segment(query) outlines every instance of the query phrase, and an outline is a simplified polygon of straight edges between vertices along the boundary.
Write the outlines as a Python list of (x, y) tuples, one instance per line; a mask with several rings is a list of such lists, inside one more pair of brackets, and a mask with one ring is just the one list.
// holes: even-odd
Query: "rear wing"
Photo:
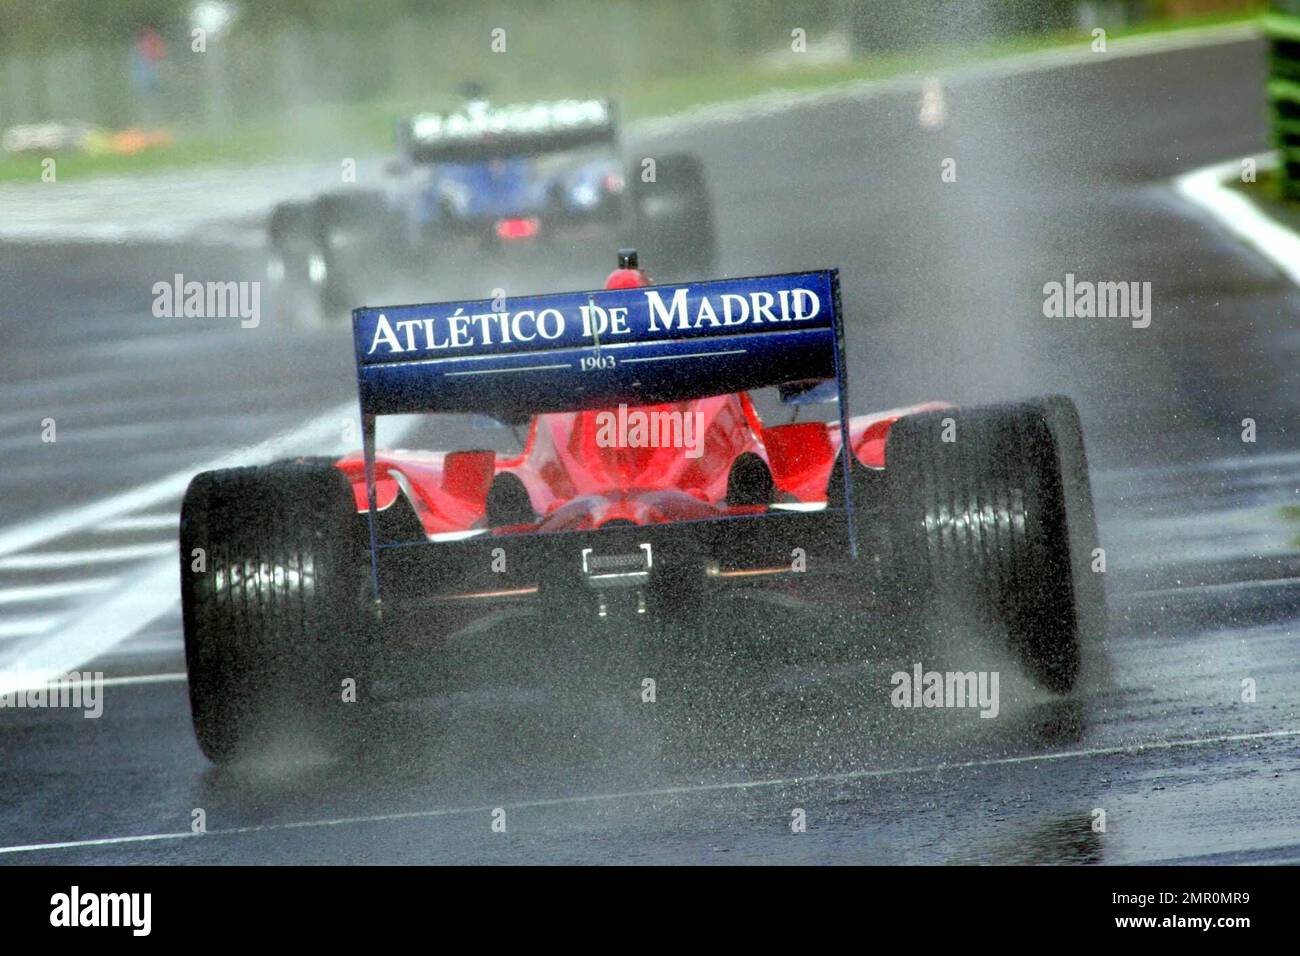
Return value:
[(362, 416), (432, 412), (483, 413), (510, 420), (541, 413), (670, 402), (790, 383), (837, 379), (840, 351), (838, 275), (834, 270), (695, 283), (475, 301), (356, 309), (352, 318)]
[[(352, 313), (376, 596), (379, 592), (374, 459), (376, 418), (381, 415), (425, 413), (480, 413), (511, 421), (535, 414), (666, 403), (775, 386), (831, 382), (838, 398), (842, 447), (850, 447), (837, 269), (715, 281), (448, 303), (358, 308)], [(846, 505), (850, 549), (856, 554), (852, 501)], [(851, 489), (845, 455), (845, 486)]]
[(398, 125), (399, 150), (415, 162), (473, 162), (495, 157), (537, 155), (617, 142), (618, 128), (616, 111), (612, 102), (605, 100), (565, 100), (498, 107), (482, 102), (470, 104), (461, 111), (447, 114), (429, 113), (416, 115)]

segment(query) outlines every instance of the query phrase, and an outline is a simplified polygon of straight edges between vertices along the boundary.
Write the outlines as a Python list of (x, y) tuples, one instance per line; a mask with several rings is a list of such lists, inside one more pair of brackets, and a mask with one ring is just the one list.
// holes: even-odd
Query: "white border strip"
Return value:
[(91, 594), (107, 590), (117, 583), (118, 579), (114, 577), (88, 578), (0, 588), (0, 605), (15, 603), (29, 603), (56, 600), (79, 595)]
[(1277, 168), (1278, 160), (1276, 153), (1266, 153), (1201, 168), (1179, 176), (1174, 183), (1176, 191), (1183, 197), (1205, 210), (1222, 226), (1252, 247), (1281, 270), (1294, 283), (1300, 286), (1300, 235), (1270, 217), (1239, 190), (1227, 184), (1240, 179), (1245, 159), (1254, 159), (1257, 170), (1263, 171)]
[(49, 630), (57, 624), (60, 619), (60, 615), (39, 615), (7, 619), (0, 622), (0, 639), (8, 639), (38, 635)]
[(342, 431), (341, 424), (345, 418), (360, 418), (355, 401), (350, 401), (308, 421), (300, 427), (216, 460), (186, 468), (160, 479), (86, 505), (61, 511), (0, 532), (0, 556), (12, 554), (72, 532), (80, 531), (181, 496), (196, 472), (266, 461), (288, 449), (321, 444), (335, 445)]
[(58, 681), (47, 682), (28, 681), (26, 686), (16, 688), (8, 693), (22, 693), (54, 687), (65, 687), (71, 689), (81, 688), (90, 685), (98, 687), (132, 686), (187, 682), (189, 676), (184, 672), (174, 672), (101, 678), (97, 681), (80, 678), (72, 680), (65, 680), (70, 674), (87, 672), (71, 672), (58, 675)]
[[(21, 649), (14, 657), (0, 656), (0, 694), (48, 682), (96, 658), (134, 634), (172, 608), (179, 599), (179, 554), (150, 562), (119, 591), (47, 633), (37, 645)], [(315, 444), (323, 452), (340, 449), (341, 423), (357, 415), (355, 402), (349, 402), (306, 422), (300, 427), (217, 460), (182, 470), (159, 480), (88, 505), (56, 513), (0, 533), (0, 554), (10, 554), (60, 536), (82, 530), (133, 511), (179, 498), (195, 472), (244, 464), (257, 464), (275, 457), (307, 451)], [(408, 416), (394, 421), (388, 438), (396, 444), (417, 424), (417, 418)]]
[(98, 526), (97, 531), (109, 533), (160, 530), (177, 531), (179, 523), (179, 515), (175, 513), (165, 513), (161, 514), (149, 513), (138, 515), (132, 515), (108, 521)]
[(178, 546), (176, 540), (166, 540), (103, 548), (66, 551), (25, 553), (0, 558), (0, 570), (45, 570), (84, 566), (101, 563), (116, 563), (154, 557), (171, 552), (175, 552)]
[(179, 560), (173, 558), (155, 561), (130, 585), (102, 602), (95, 602), (92, 609), (47, 633), (45, 639), (4, 662), (0, 667), (0, 695), (48, 683), (92, 660), (159, 617), (178, 600), (180, 571)]

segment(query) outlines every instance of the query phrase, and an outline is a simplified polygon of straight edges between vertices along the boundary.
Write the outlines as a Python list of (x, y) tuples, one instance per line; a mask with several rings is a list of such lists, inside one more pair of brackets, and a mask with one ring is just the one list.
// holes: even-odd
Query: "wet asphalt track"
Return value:
[[(1089, 441), (1114, 620), (1108, 646), (1091, 660), (1084, 687), (1068, 701), (1033, 690), (996, 654), (870, 633), (870, 665), (838, 672), (753, 665), (746, 641), (804, 643), (839, 622), (771, 606), (720, 609), (668, 631), (606, 633), (577, 624), (560, 638), (594, 647), (605, 667), (553, 666), (496, 693), (475, 689), (394, 709), (392, 735), (356, 766), (323, 766), (301, 753), (265, 766), (218, 772), (202, 759), (189, 728), (179, 627), (168, 581), (149, 586), (146, 575), (167, 560), (179, 492), (168, 485), (28, 542), (3, 535), (68, 507), (94, 504), (325, 416), (329, 447), (337, 441), (326, 413), (353, 397), (347, 337), (150, 317), (151, 284), (167, 277), (258, 278), (256, 257), (217, 246), (0, 248), (0, 553), (0, 652), (12, 659), (73, 620), (130, 634), (86, 669), (161, 680), (109, 687), (101, 720), (65, 711), (0, 711), (0, 859), (7, 863), (240, 862), (1268, 862), (1300, 860), (1300, 522), (1285, 507), (1300, 504), (1300, 295), (1271, 268), (1175, 198), (1167, 182), (1176, 173), (1266, 147), (1258, 41), (949, 86), (945, 127), (922, 129), (912, 93), (788, 113), (645, 145), (643, 153), (681, 144), (703, 155), (716, 193), (725, 269), (735, 275), (837, 265), (842, 269), (855, 412), (935, 397), (967, 402), (1060, 390), (1077, 398)], [(919, 659), (929, 668), (1002, 667), (1001, 716), (890, 710), (888, 674)], [(1044, 320), (1041, 287), (1064, 276), (1153, 283), (1154, 321), (1143, 331), (1117, 320)], [(467, 651), (466, 673), (492, 672), (536, 635), (527, 622), (506, 622)], [(157, 618), (132, 622), (132, 602), (103, 613), (104, 599), (127, 594)], [(634, 697), (642, 675), (659, 679), (659, 703), (643, 706)], [(690, 646), (719, 649), (684, 667), (672, 663)], [(202, 807), (210, 833), (190, 836), (191, 810)], [(38, 441), (44, 417), (57, 419), (57, 442)], [(955, 158), (959, 181), (940, 183), (940, 163)], [(507, 833), (490, 831), (493, 807), (506, 808)], [(792, 809), (806, 810), (808, 832), (790, 833)], [(1239, 440), (1244, 417), (1257, 420), (1258, 442)], [(1257, 682), (1257, 702), (1240, 702), (1242, 678)], [(1107, 810), (1107, 833), (1091, 831), (1093, 808)], [(551, 277), (555, 284), (586, 285), (601, 276)]]

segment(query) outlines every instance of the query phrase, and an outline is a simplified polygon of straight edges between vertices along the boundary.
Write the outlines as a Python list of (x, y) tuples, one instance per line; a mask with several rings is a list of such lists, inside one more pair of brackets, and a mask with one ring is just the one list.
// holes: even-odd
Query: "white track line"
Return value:
[(179, 512), (173, 513), (153, 513), (138, 515), (132, 515), (107, 521), (99, 525), (95, 530), (102, 533), (110, 533), (128, 531), (167, 530), (177, 530), (179, 525)]
[(1276, 167), (1276, 154), (1268, 153), (1234, 160), (1195, 170), (1180, 176), (1175, 181), (1175, 187), (1179, 194), (1204, 209), (1229, 231), (1244, 241), (1279, 268), (1294, 283), (1300, 286), (1300, 236), (1267, 215), (1243, 193), (1227, 184), (1231, 181), (1240, 179), (1243, 159), (1253, 159), (1259, 171)]
[(53, 569), (84, 566), (93, 564), (118, 562), (156, 556), (170, 552), (175, 553), (179, 545), (174, 541), (144, 543), (107, 548), (11, 555), (0, 559), (0, 570), (20, 570)]
[[(74, 680), (63, 679), (76, 671), (59, 674), (57, 682), (29, 680), (23, 685), (12, 689), (7, 693), (18, 693), (55, 686), (66, 687), (72, 689), (83, 687), (90, 683), (98, 687), (134, 686), (184, 682), (188, 681), (188, 675), (184, 672), (136, 675), (117, 677), (102, 677), (98, 681)], [(14, 672), (20, 679), (25, 679), (29, 676)]]
[(200, 471), (261, 462), (288, 453), (288, 449), (309, 448), (315, 444), (335, 446), (341, 431), (342, 420), (358, 417), (355, 402), (347, 402), (294, 429), (237, 452), (175, 472), (165, 477), (93, 503), (58, 512), (0, 532), (0, 556), (12, 554), (72, 532), (77, 532), (181, 496), (193, 475)]
[[(179, 565), (175, 556), (150, 563), (118, 593), (51, 632), (38, 646), (26, 649), (18, 657), (7, 660), (0, 656), (0, 694), (52, 680), (103, 654), (171, 609), (179, 599)], [(159, 498), (179, 497), (196, 471), (262, 462), (274, 457), (307, 452), (333, 453), (352, 450), (342, 446), (340, 424), (344, 417), (356, 415), (356, 406), (349, 402), (308, 422), (301, 427), (224, 458), (180, 472), (97, 503), (63, 512), (0, 534), (0, 554), (13, 551), (158, 503)], [(387, 430), (386, 441), (396, 445), (419, 422), (418, 416), (397, 419)], [(0, 592), (0, 603), (8, 592)]]
[(782, 787), (804, 786), (959, 770), (1139, 753), (1226, 743), (1248, 742), (1300, 737), (1300, 730), (1280, 730), (1203, 738), (1153, 742), (1105, 748), (1095, 748), (910, 767), (852, 771), (842, 773), (684, 786), (526, 801), (490, 806), (435, 809), (252, 826), (208, 831), (202, 834), (189, 831), (0, 847), (0, 855), (55, 850), (177, 840), (198, 837), (224, 836), (424, 819), (473, 814), (488, 814), (498, 807), (508, 810), (538, 809), (616, 801), (686, 796), (722, 792), (741, 792)]
[(61, 619), (58, 615), (44, 615), (32, 617), (12, 618), (0, 622), (0, 639), (13, 638), (31, 636), (43, 633), (49, 630)]
[(0, 604), (33, 602), (101, 592), (110, 588), (117, 582), (117, 578), (94, 578), (0, 589)]
[(98, 684), (105, 687), (147, 685), (166, 683), (186, 682), (189, 678), (186, 672), (167, 673), (129, 676), (110, 678), (105, 678)]
[(96, 603), (93, 609), (59, 627), (39, 644), (0, 664), (0, 694), (46, 683), (97, 657), (168, 610), (178, 598), (179, 564), (175, 559), (156, 561), (149, 566), (143, 575), (106, 600)]

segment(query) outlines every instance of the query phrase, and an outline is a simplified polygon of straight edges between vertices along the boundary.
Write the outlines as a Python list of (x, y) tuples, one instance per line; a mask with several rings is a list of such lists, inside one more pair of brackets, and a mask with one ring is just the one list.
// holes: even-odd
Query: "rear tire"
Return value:
[(329, 463), (303, 461), (199, 473), (185, 494), (181, 515), (181, 588), (186, 656), (193, 723), (201, 749), (214, 762), (223, 763), (258, 753), (279, 733), (289, 733), (297, 744), (309, 737), (327, 750), (336, 750), (364, 702), (344, 703), (343, 680), (349, 677), (364, 687), (365, 566), (356, 532), (356, 508), (349, 481)]
[(337, 292), (329, 287), (333, 280), (327, 237), (318, 206), (312, 203), (285, 203), (275, 207), (268, 228), (267, 272), (272, 309), (278, 322), (290, 328), (315, 329), (323, 327), (329, 319)]
[(770, 468), (762, 458), (753, 452), (742, 452), (733, 462), (728, 475), (726, 502), (729, 506), (740, 507), (769, 506), (776, 500), (776, 488)]
[(1062, 693), (1073, 687), (1080, 665), (1079, 617), (1075, 599), (1065, 493), (1056, 443), (1046, 410), (1030, 403), (922, 413), (899, 420), (890, 430), (886, 453), (892, 559), (907, 589), (945, 614), (967, 619), (984, 632), (1003, 633), (1029, 674), (1049, 689)]
[(508, 472), (502, 472), (495, 475), (490, 483), (485, 506), (485, 519), (487, 527), (491, 529), (534, 523), (536, 517), (527, 488), (517, 476)]
[(1030, 401), (1045, 414), (1058, 451), (1071, 549), (1072, 574), (1080, 640), (1084, 645), (1105, 640), (1108, 630), (1108, 611), (1103, 574), (1093, 570), (1093, 562), (1100, 547), (1098, 529), (1080, 417), (1074, 402), (1065, 395), (1052, 395)]

